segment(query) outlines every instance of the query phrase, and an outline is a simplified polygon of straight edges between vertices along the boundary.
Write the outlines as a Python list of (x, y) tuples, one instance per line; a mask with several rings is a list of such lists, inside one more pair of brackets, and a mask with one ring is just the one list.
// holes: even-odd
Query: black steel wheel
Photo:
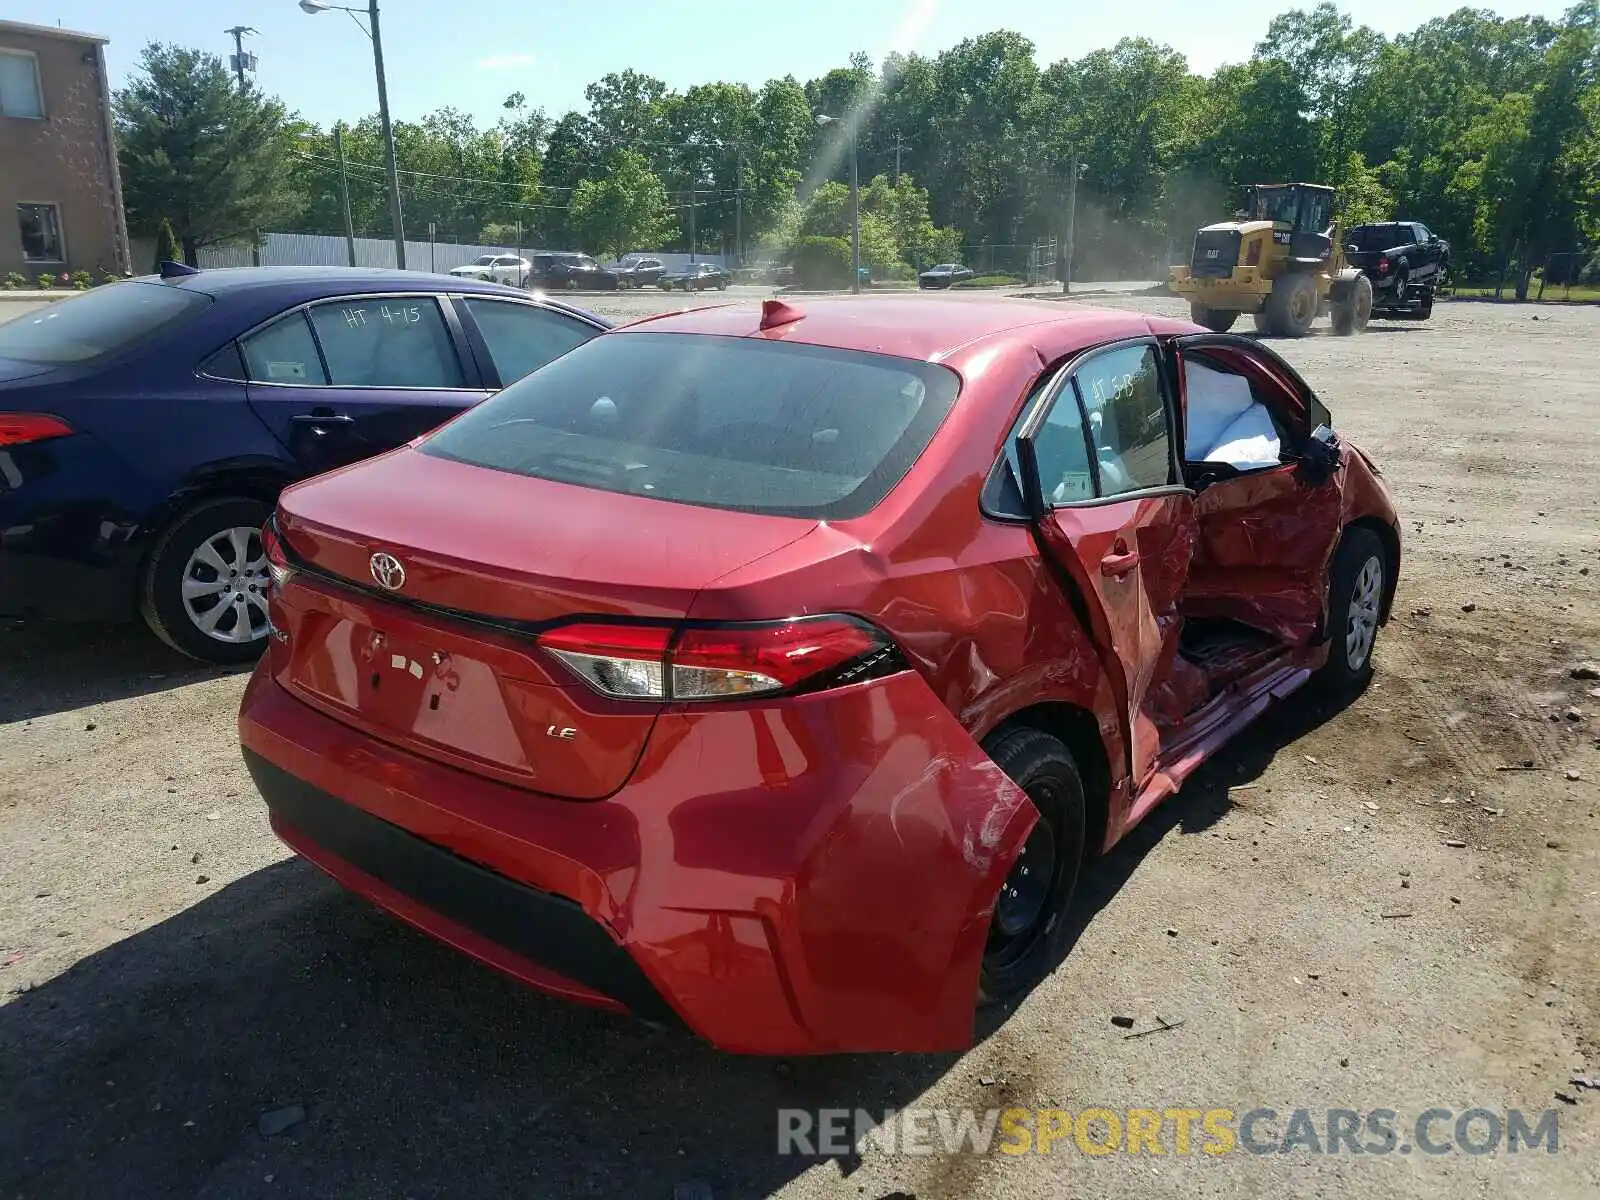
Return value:
[(1071, 928), (1067, 918), (1085, 857), (1087, 810), (1083, 781), (1069, 749), (1058, 739), (1028, 725), (1005, 727), (985, 744), (992, 760), (1029, 796), (1040, 816), (997, 893), (980, 974), (979, 1003), (1003, 1003), (1021, 996), (1052, 970), (1064, 949)]

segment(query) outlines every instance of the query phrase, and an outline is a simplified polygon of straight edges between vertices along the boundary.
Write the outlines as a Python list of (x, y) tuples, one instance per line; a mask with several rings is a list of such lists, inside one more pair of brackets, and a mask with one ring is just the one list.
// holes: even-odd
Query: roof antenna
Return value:
[(161, 279), (170, 279), (191, 276), (201, 273), (199, 268), (171, 260), (162, 260), (158, 269)]
[(759, 327), (764, 330), (781, 326), (801, 320), (806, 315), (800, 308), (773, 297), (764, 301), (762, 307), (762, 315)]

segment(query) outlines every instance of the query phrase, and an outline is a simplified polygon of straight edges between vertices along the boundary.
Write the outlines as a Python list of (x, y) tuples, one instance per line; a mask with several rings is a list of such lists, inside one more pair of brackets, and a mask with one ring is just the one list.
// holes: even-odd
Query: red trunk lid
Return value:
[[(726, 512), (475, 468), (406, 449), (289, 489), (279, 501), (278, 527), (294, 561), (311, 569), (290, 582), (274, 608), (287, 642), (272, 648), (274, 675), (291, 693), (377, 738), (490, 777), (581, 800), (603, 797), (624, 784), (649, 736), (659, 705), (603, 699), (535, 644), (534, 634), (505, 626), (601, 615), (671, 620), (683, 617), (698, 591), (717, 578), (802, 537), (816, 525), (810, 520)], [(371, 565), (375, 554), (391, 555), (404, 569), (404, 581), (390, 594), (380, 588)]]

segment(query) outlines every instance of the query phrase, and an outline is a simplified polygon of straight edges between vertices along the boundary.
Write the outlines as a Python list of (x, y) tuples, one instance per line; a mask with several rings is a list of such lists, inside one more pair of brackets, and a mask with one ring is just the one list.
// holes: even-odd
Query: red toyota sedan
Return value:
[(1393, 595), (1401, 548), (1395, 511), (1371, 460), (1333, 433), (1326, 408), (1288, 365), (1255, 341), (1127, 312), (908, 298), (725, 306), (648, 319), (593, 339), (408, 447), (287, 489), (265, 536), (273, 579), (269, 647), (246, 691), (240, 719), (244, 755), (282, 840), (349, 888), (476, 958), (554, 995), (684, 1025), (724, 1050), (758, 1053), (951, 1050), (971, 1043), (976, 1004), (1015, 999), (1059, 963), (1085, 858), (1117, 842), (1230, 737), (1309, 680), (1359, 690)]

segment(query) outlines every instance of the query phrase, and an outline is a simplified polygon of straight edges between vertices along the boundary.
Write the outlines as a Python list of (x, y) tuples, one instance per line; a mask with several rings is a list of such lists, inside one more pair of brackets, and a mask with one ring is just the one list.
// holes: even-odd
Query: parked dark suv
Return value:
[(660, 259), (637, 254), (629, 254), (616, 262), (606, 265), (604, 269), (616, 277), (616, 286), (620, 289), (645, 287), (657, 284), (668, 270)]
[(619, 278), (586, 254), (570, 253), (542, 253), (533, 255), (533, 272), (530, 276), (530, 284), (536, 288), (562, 288), (567, 291), (616, 291)]
[(1346, 256), (1349, 264), (1361, 270), (1371, 280), (1374, 297), (1373, 315), (1390, 315), (1424, 320), (1431, 315), (1434, 294), (1449, 266), (1450, 250), (1448, 242), (1434, 234), (1423, 223), (1408, 221), (1388, 221), (1355, 226), (1347, 234)]

